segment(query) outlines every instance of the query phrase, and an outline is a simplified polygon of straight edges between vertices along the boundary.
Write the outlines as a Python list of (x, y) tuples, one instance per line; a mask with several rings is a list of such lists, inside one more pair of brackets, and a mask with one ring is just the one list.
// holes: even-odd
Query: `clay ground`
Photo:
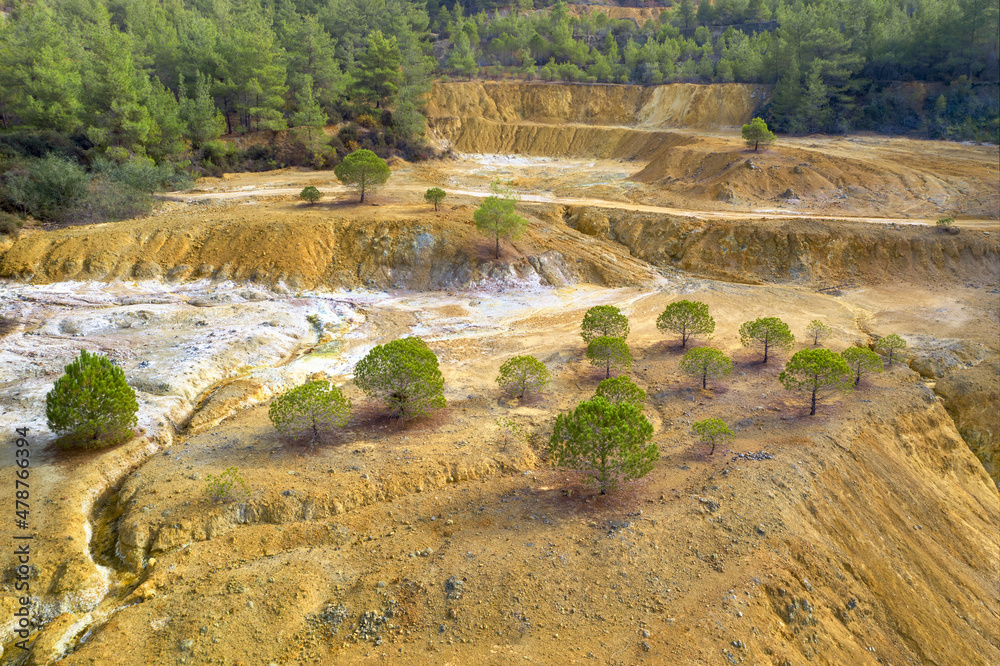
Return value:
[[(737, 176), (789, 170), (759, 190), (727, 176), (736, 198), (722, 202), (711, 185), (632, 176), (671, 164), (665, 159), (485, 154), (417, 164), (395, 163), (391, 184), (366, 207), (351, 203), (330, 174), (295, 170), (203, 180), (146, 219), (86, 228), (30, 231), (1, 255), (3, 312), (19, 323), (1, 342), (0, 425), (30, 424), (34, 439), (32, 510), (39, 537), (34, 576), (42, 591), (33, 612), (44, 623), (27, 661), (40, 664), (297, 664), (301, 663), (556, 664), (990, 664), (1000, 661), (1000, 494), (983, 465), (995, 465), (994, 415), (973, 408), (995, 402), (999, 341), (996, 148), (861, 137), (800, 139), (755, 156), (744, 152), (733, 132), (710, 128), (694, 133), (686, 155), (740, 152)], [(544, 448), (555, 416), (591, 395), (604, 374), (587, 363), (578, 325), (587, 307), (615, 303), (630, 317), (633, 380), (645, 389), (660, 459), (649, 476), (603, 497), (573, 473), (549, 467)], [(140, 393), (143, 436), (110, 452), (65, 455), (53, 448), (41, 414), (46, 389), (81, 346), (112, 352)], [(351, 366), (372, 346), (407, 334), (421, 335), (440, 358), (448, 406), (436, 415), (404, 424), (384, 418), (350, 380)], [(812, 418), (803, 395), (786, 392), (776, 380), (785, 359), (806, 345), (804, 328), (814, 318), (834, 327), (826, 346), (837, 350), (895, 332), (908, 340), (907, 362), (865, 379), (855, 392), (827, 397)], [(318, 373), (342, 385), (356, 405), (352, 423), (314, 448), (278, 437), (266, 417), (269, 397)], [(683, 351), (654, 325), (659, 311), (679, 297), (706, 301), (718, 325), (709, 343), (734, 357), (735, 373), (703, 390), (676, 368)], [(893, 188), (892, 203), (836, 198), (822, 182), (795, 202), (777, 196), (809, 149), (844, 173), (877, 172), (891, 162), (926, 174), (909, 188)], [(503, 244), (499, 261), (469, 220), (495, 177), (513, 178), (531, 225), (524, 238)], [(553, 383), (536, 398), (519, 402), (500, 395), (494, 380), (501, 362), (514, 354), (533, 354), (548, 365)], [(738, 342), (741, 322), (770, 314), (787, 320), (799, 342), (766, 365)], [(734, 441), (711, 454), (690, 432), (692, 421), (720, 416), (737, 431)], [(207, 478), (235, 466), (249, 490), (217, 503), (206, 496)], [(968, 206), (957, 237), (923, 225), (954, 209), (964, 187)], [(422, 201), (423, 190), (438, 184), (451, 192), (439, 214)], [(14, 611), (10, 555), (4, 557), (4, 619)], [(294, 198), (309, 183), (328, 194), (316, 207)], [(510, 418), (527, 436), (502, 430), (497, 420)], [(6, 639), (4, 659), (23, 658)]]

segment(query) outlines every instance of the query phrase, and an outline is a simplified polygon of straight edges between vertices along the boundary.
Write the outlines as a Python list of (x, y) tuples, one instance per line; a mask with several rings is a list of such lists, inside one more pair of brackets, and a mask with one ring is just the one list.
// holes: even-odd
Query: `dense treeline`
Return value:
[[(997, 3), (993, 0), (719, 0), (713, 3), (679, 0), (651, 21), (613, 20), (597, 8), (575, 17), (563, 1), (539, 10), (526, 0), (500, 6), (489, 0), (449, 4), (431, 0), (0, 0), (0, 162), (0, 210), (43, 219), (93, 221), (131, 216), (149, 207), (149, 193), (194, 175), (304, 164), (328, 169), (356, 147), (411, 158), (424, 156), (421, 100), (434, 74), (467, 77), (486, 75), (577, 81), (652, 84), (679, 81), (773, 83), (769, 117), (773, 127), (788, 132), (871, 130), (997, 141), (998, 128)], [(273, 139), (239, 151), (221, 135), (271, 131)], [(915, 105), (898, 86), (915, 81), (922, 101)], [(345, 122), (337, 136), (328, 137), (322, 126)]]
[[(434, 72), (425, 6), (408, 0), (327, 0), (322, 3), (245, 0), (16, 0), (0, 23), (0, 166), (0, 209), (47, 220), (90, 221), (130, 216), (148, 205), (148, 192), (175, 184), (179, 174), (218, 174), (225, 170), (260, 170), (293, 164), (332, 167), (348, 152), (363, 146), (383, 155), (420, 156), (424, 120), (419, 105)], [(277, 140), (240, 150), (217, 139), (224, 134), (291, 129)], [(332, 140), (322, 130), (324, 124), (353, 120)]]
[[(971, 138), (996, 141), (998, 132), (998, 4), (991, 0), (719, 0), (712, 3), (680, 0), (653, 20), (609, 19), (600, 6), (574, 17), (562, 1), (543, 12), (481, 11), (470, 17), (464, 4), (432, 11), (432, 27), (450, 42), (442, 67), (454, 76), (467, 77), (505, 71), (550, 80), (654, 84), (673, 82), (744, 82), (776, 85), (769, 118), (775, 128), (789, 132), (840, 132), (856, 129), (896, 132), (917, 131), (931, 138)], [(915, 105), (894, 84), (911, 81), (922, 82), (934, 93)]]

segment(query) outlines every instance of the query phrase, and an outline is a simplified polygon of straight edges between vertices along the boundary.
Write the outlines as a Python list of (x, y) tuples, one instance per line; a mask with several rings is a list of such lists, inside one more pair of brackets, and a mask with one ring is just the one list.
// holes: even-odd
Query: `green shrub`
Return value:
[(731, 374), (733, 366), (732, 361), (720, 351), (709, 347), (694, 347), (685, 354), (679, 365), (682, 372), (701, 378), (702, 389), (707, 388), (707, 378), (717, 379)]
[(428, 414), (445, 406), (446, 402), (443, 393), (443, 377), (439, 369), (437, 357), (419, 337), (408, 337), (374, 347), (355, 367), (354, 377), (356, 385), (372, 398), (384, 402), (391, 416), (407, 418)]
[(646, 399), (646, 392), (634, 383), (628, 376), (622, 376), (607, 379), (600, 381), (594, 396), (603, 398), (614, 404), (628, 402), (642, 409)]
[(689, 338), (696, 335), (709, 335), (714, 332), (715, 324), (714, 318), (710, 316), (707, 304), (696, 301), (681, 300), (668, 305), (657, 319), (657, 328), (663, 332), (673, 332), (681, 335), (682, 341), (681, 347), (684, 348)]
[(272, 401), (268, 414), (273, 425), (278, 432), (284, 435), (289, 435), (308, 430), (310, 434), (310, 445), (314, 446), (318, 442), (320, 432), (342, 427), (349, 422), (352, 408), (351, 400), (344, 396), (341, 390), (327, 381), (315, 381), (292, 389)]
[(581, 335), (585, 342), (589, 343), (598, 337), (610, 337), (626, 339), (629, 333), (629, 323), (627, 318), (617, 307), (610, 305), (603, 305), (590, 308), (586, 313), (581, 324)]
[(46, 398), (46, 413), (49, 429), (62, 436), (63, 445), (87, 448), (98, 448), (118, 444), (130, 438), (137, 421), (138, 406), (134, 390), (127, 384), (123, 370), (104, 356), (82, 350), (78, 358), (65, 367), (65, 375), (58, 379)]
[(242, 494), (244, 498), (250, 495), (248, 486), (239, 474), (237, 467), (231, 466), (217, 476), (210, 474), (206, 474), (206, 485), (205, 492), (214, 502), (222, 502), (234, 499), (236, 494)]
[(716, 445), (732, 439), (735, 435), (724, 421), (718, 418), (710, 418), (693, 423), (692, 429), (700, 438), (702, 443), (711, 445), (710, 455), (713, 455)]
[(517, 356), (509, 359), (502, 364), (496, 381), (502, 390), (510, 395), (519, 398), (541, 391), (549, 381), (549, 373), (545, 365), (540, 361), (532, 356)]
[(588, 346), (586, 354), (592, 365), (606, 367), (606, 378), (610, 378), (610, 372), (613, 367), (617, 371), (626, 371), (631, 367), (633, 360), (626, 342), (622, 338), (606, 336), (602, 336), (593, 339)]
[(650, 442), (653, 432), (652, 426), (637, 406), (627, 401), (612, 403), (599, 395), (582, 402), (571, 412), (557, 416), (549, 444), (549, 454), (553, 465), (582, 471), (587, 475), (587, 479), (598, 486), (602, 494), (615, 489), (620, 481), (641, 478), (651, 471), (659, 455), (658, 447)]
[(306, 186), (300, 193), (299, 197), (310, 204), (314, 204), (319, 201), (322, 195), (320, 191), (315, 186)]
[(18, 237), (23, 226), (24, 222), (13, 215), (0, 211), (0, 235), (6, 235), (14, 238)]

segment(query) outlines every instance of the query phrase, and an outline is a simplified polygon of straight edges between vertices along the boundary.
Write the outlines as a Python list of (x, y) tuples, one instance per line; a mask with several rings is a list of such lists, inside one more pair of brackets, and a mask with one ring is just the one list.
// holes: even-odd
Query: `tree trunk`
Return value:
[(705, 373), (703, 373), (703, 389), (707, 389), (707, 372)]
[(499, 260), (499, 236), (498, 234), (495, 238), (496, 243), (495, 248), (495, 259)]
[(362, 181), (361, 186), (361, 192), (360, 203), (364, 203), (365, 191), (364, 183)]
[(814, 388), (812, 392), (811, 405), (811, 409), (810, 416), (815, 415), (816, 411), (816, 404), (817, 388)]
[(606, 377), (606, 379), (610, 378), (610, 360), (607, 364)]
[(768, 344), (766, 340), (765, 339), (764, 346), (764, 356), (763, 363), (766, 364), (768, 359)]
[(859, 385), (861, 377), (861, 372), (859, 368), (856, 374), (856, 379), (854, 385), (857, 386)]

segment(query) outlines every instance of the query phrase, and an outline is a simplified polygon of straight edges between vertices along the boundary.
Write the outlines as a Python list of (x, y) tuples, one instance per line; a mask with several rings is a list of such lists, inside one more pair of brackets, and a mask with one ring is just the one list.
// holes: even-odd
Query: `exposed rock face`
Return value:
[(970, 368), (959, 367), (938, 380), (934, 390), (944, 400), (944, 405), (962, 436), (1000, 489), (1000, 411), (997, 407), (1000, 403), (1000, 362), (991, 360)]

